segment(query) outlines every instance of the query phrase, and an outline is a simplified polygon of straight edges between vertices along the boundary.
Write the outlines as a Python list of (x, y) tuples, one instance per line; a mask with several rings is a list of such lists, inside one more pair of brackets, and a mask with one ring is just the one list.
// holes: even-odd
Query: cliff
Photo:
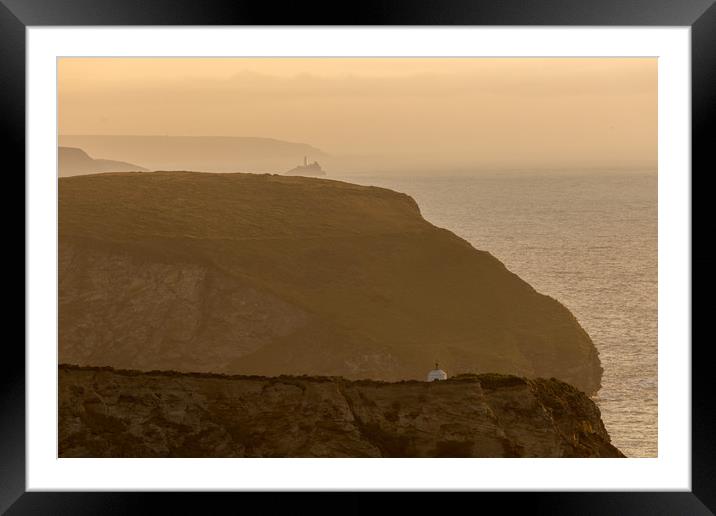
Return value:
[(611, 443), (595, 404), (583, 393), (561, 381), (496, 375), (470, 375), (441, 382), (401, 382), (353, 381), (324, 377), (249, 377), (161, 372), (116, 371), (109, 369), (59, 366), (59, 457), (623, 457)]
[(463, 372), (497, 372), (532, 377), (557, 377), (591, 394), (599, 388), (602, 371), (595, 346), (570, 312), (554, 299), (540, 294), (487, 252), (474, 249), (467, 241), (424, 220), (412, 197), (385, 189), (315, 178), (246, 174), (208, 174), (184, 172), (102, 174), (59, 179), (59, 362), (148, 370), (156, 369), (262, 375), (303, 374), (391, 380), (422, 379), (437, 358), (451, 376)]

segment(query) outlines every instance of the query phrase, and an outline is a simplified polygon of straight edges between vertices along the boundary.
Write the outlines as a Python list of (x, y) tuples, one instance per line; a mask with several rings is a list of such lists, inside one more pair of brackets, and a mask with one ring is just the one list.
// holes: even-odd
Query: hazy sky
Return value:
[(655, 167), (657, 155), (657, 60), (653, 58), (172, 58), (63, 58), (59, 64), (59, 130), (61, 134), (259, 136), (311, 144), (332, 155), (382, 159), (408, 167), (418, 164), (447, 167)]

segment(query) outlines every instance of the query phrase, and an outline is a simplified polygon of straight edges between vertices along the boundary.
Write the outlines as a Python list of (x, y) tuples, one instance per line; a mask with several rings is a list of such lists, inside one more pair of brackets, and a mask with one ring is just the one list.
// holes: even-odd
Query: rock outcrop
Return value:
[(273, 175), (156, 172), (148, 173), (115, 173), (59, 179), (59, 350), (60, 362), (148, 370), (154, 369), (260, 375), (305, 374), (388, 380), (421, 379), (437, 358), (451, 376), (464, 372), (496, 372), (531, 377), (557, 377), (590, 394), (599, 389), (602, 370), (595, 346), (571, 313), (556, 300), (540, 294), (487, 252), (477, 250), (465, 240), (424, 220), (413, 198), (390, 190), (322, 179)]
[(596, 405), (580, 391), (561, 381), (498, 375), (468, 375), (439, 382), (410, 381), (394, 383), (324, 377), (249, 377), (169, 372), (145, 372), (59, 366), (59, 457), (623, 457), (611, 443)]

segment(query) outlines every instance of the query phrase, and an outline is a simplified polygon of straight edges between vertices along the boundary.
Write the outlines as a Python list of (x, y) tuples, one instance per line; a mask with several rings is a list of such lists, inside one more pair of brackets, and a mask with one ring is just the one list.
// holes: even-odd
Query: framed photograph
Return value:
[[(12, 347), (3, 398), (1, 509), (9, 514), (126, 512), (138, 509), (149, 492), (364, 491), (524, 492), (499, 502), (557, 514), (635, 512), (711, 514), (716, 505), (707, 349), (692, 337), (692, 247), (695, 167), (706, 167), (714, 92), (716, 9), (711, 1), (628, 3), (544, 2), (527, 10), (515, 3), (366, 8), (353, 19), (313, 9), (245, 14), (234, 4), (153, 3), (6, 1), (0, 7), (6, 140), (25, 171), (25, 345)], [(176, 510), (192, 512), (192, 503), (183, 498)]]

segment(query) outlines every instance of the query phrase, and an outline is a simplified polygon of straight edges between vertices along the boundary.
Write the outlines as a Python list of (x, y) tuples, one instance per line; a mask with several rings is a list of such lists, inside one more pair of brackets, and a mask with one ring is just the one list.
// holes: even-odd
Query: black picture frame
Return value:
[[(295, 3), (284, 5), (243, 1), (185, 0), (0, 0), (0, 121), (5, 158), (15, 165), (5, 170), (6, 181), (11, 174), (19, 183), (25, 160), (25, 28), (31, 26), (140, 25), (414, 25), (691, 26), (692, 56), (692, 253), (700, 249), (694, 241), (695, 230), (709, 223), (703, 203), (695, 201), (709, 189), (701, 187), (712, 170), (713, 107), (716, 103), (716, 7), (713, 0), (545, 0), (529, 2), (523, 0), (481, 1), (467, 0), (376, 2), (363, 1), (351, 8), (351, 4), (335, 2), (330, 5)], [(713, 435), (716, 421), (711, 402), (713, 376), (709, 350), (712, 339), (693, 339), (692, 344), (692, 486), (691, 492), (486, 493), (458, 495), (440, 502), (441, 513), (459, 509), (460, 505), (490, 507), (496, 501), (502, 513), (523, 510), (538, 514), (713, 514), (716, 510), (716, 440)], [(234, 504), (236, 496), (241, 496), (243, 508), (252, 505), (256, 495), (244, 493), (202, 494), (25, 492), (25, 353), (19, 339), (7, 339), (3, 348), (2, 389), (0, 393), (0, 512), (11, 514), (90, 514), (147, 512), (157, 502), (165, 513), (204, 513), (219, 500)], [(318, 504), (313, 496), (292, 496), (290, 502), (293, 512), (310, 503), (311, 512), (372, 512), (378, 501), (375, 494), (350, 493), (334, 503), (334, 495), (322, 494)], [(704, 326), (693, 322), (697, 314), (702, 322), (713, 303), (696, 304), (692, 302), (692, 331)], [(703, 274), (693, 288), (691, 295), (710, 292), (713, 281), (710, 274)], [(427, 510), (423, 497), (417, 494), (400, 510)], [(705, 269), (709, 258), (692, 256), (692, 272)], [(19, 227), (15, 209), (5, 215), (10, 227)], [(30, 258), (14, 250), (6, 256), (14, 263)], [(6, 198), (21, 197), (7, 188)]]

